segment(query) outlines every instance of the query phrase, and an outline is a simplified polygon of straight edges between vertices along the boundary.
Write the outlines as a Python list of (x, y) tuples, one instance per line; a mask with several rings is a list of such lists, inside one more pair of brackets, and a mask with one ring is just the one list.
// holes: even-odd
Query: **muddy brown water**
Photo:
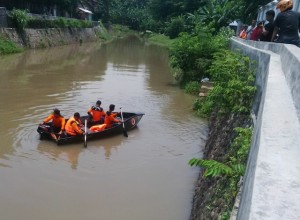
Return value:
[[(193, 116), (191, 107), (194, 98), (186, 94), (175, 85), (168, 66), (168, 52), (164, 48), (145, 44), (134, 36), (102, 45), (96, 43), (66, 46), (40, 50), (30, 50), (20, 54), (0, 57), (0, 103), (1, 138), (0, 151), (0, 220), (97, 220), (101, 219), (106, 220), (183, 220), (189, 218), (195, 184), (199, 170), (188, 165), (188, 160), (194, 157), (201, 157), (207, 134), (207, 122)], [(137, 129), (128, 132), (129, 138), (119, 135), (105, 139), (89, 141), (86, 150), (81, 143), (58, 147), (54, 143), (40, 140), (36, 130), (37, 126), (55, 107), (59, 108), (64, 116), (68, 117), (77, 111), (83, 114), (99, 99), (103, 102), (102, 106), (105, 110), (112, 103), (126, 111), (136, 111), (145, 113)]]

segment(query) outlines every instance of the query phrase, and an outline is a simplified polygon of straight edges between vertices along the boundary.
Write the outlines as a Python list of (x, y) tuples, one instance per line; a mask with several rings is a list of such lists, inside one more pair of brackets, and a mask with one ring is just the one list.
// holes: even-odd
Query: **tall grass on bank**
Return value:
[(23, 49), (19, 47), (14, 43), (13, 42), (2, 37), (0, 37), (0, 55), (15, 53), (22, 52), (23, 50)]

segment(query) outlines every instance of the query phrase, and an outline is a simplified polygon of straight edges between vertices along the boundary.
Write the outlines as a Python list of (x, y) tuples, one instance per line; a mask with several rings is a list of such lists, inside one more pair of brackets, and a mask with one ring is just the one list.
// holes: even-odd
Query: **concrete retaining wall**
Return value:
[(102, 31), (101, 30), (100, 26), (92, 28), (62, 28), (40, 29), (25, 29), (23, 36), (19, 33), (13, 28), (0, 28), (0, 34), (5, 37), (11, 40), (17, 44), (21, 46), (25, 46), (31, 48), (42, 48), (70, 44), (81, 42), (89, 42), (98, 40), (97, 33)]
[(300, 95), (299, 91), (300, 87), (300, 64), (299, 60), (300, 56), (300, 49), (295, 46), (271, 43), (248, 41), (235, 38), (232, 38), (231, 45), (233, 50), (238, 50), (252, 59), (256, 61), (257, 72), (256, 82), (258, 89), (254, 110), (256, 117), (253, 139), (248, 161), (247, 170), (245, 176), (241, 200), (239, 209), (237, 219), (255, 219), (262, 220), (266, 219), (270, 220), (281, 219), (300, 219), (300, 166), (299, 162), (300, 156), (300, 126), (298, 117), (300, 108)]

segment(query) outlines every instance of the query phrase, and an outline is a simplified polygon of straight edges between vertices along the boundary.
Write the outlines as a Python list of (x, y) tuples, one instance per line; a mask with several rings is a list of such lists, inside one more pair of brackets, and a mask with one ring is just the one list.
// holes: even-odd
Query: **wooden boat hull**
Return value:
[[(37, 131), (40, 135), (40, 139), (43, 139), (55, 141), (57, 145), (61, 145), (79, 142), (83, 142), (84, 140), (84, 136), (71, 136), (64, 134), (60, 135), (56, 134), (57, 138), (53, 138), (50, 132), (46, 129), (45, 130), (45, 125), (39, 125)], [(97, 131), (95, 132), (88, 130), (87, 135), (87, 140), (105, 138), (113, 135), (122, 134), (124, 130), (123, 131), (123, 127), (122, 123), (109, 128), (105, 129), (102, 131)], [(125, 130), (128, 131), (134, 129), (137, 125), (141, 119), (143, 117), (144, 113), (137, 113), (123, 112)], [(82, 116), (81, 119), (84, 122), (85, 119), (88, 119), (88, 116)]]

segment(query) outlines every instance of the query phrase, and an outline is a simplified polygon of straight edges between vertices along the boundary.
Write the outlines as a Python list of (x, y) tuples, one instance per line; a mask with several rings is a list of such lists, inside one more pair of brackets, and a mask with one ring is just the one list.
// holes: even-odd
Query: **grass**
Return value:
[(19, 47), (13, 42), (2, 37), (0, 37), (0, 55), (16, 53), (22, 52), (23, 50), (23, 49)]
[(152, 33), (147, 37), (149, 42), (155, 44), (162, 46), (165, 46), (169, 48), (174, 41), (175, 40), (170, 39), (168, 36), (161, 34)]

